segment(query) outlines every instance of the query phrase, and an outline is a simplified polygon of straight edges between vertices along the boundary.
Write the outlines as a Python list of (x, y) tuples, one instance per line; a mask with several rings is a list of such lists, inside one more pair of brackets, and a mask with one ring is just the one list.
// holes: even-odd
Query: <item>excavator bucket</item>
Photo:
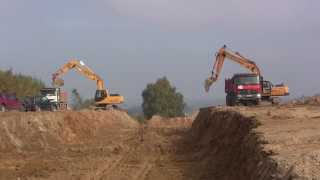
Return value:
[(56, 79), (52, 82), (52, 85), (55, 87), (60, 87), (64, 85), (64, 80), (59, 78), (58, 78)]
[(207, 78), (204, 83), (205, 91), (208, 92), (209, 92), (209, 90), (212, 85), (216, 80), (214, 78), (210, 77), (211, 78)]

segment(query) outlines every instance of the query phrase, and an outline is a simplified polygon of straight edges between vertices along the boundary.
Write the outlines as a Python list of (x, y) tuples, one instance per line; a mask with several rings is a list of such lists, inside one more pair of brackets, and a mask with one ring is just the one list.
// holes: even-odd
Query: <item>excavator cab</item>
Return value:
[(101, 101), (105, 99), (108, 95), (106, 90), (96, 90), (95, 97), (95, 101)]
[(124, 97), (118, 94), (108, 94), (107, 90), (96, 90), (95, 98), (96, 106), (104, 108), (110, 105), (113, 105), (111, 106), (116, 107), (116, 105), (121, 104), (124, 102)]
[(262, 82), (263, 97), (264, 96), (271, 96), (271, 93), (273, 85), (270, 81), (266, 81), (264, 80), (260, 82)]

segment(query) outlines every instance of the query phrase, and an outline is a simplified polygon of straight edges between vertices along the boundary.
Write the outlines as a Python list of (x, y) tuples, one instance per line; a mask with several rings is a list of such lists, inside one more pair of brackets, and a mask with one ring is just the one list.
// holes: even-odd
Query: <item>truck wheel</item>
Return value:
[(6, 112), (6, 107), (4, 105), (0, 105), (0, 112)]
[(53, 112), (57, 111), (57, 107), (55, 106), (51, 106), (50, 110)]
[(25, 106), (21, 106), (19, 109), (20, 112), (27, 112), (27, 110)]
[(226, 97), (226, 105), (228, 106), (232, 106), (231, 97), (232, 96), (228, 95)]
[(236, 104), (236, 97), (232, 95), (231, 97), (230, 95), (230, 101), (229, 99), (230, 103), (230, 106), (235, 106)]
[(271, 100), (271, 104), (274, 105), (279, 105), (280, 103), (279, 99), (277, 98), (272, 98)]
[(41, 112), (41, 108), (39, 106), (35, 106), (35, 111), (37, 112)]
[(228, 95), (226, 97), (226, 106), (229, 106), (229, 102)]

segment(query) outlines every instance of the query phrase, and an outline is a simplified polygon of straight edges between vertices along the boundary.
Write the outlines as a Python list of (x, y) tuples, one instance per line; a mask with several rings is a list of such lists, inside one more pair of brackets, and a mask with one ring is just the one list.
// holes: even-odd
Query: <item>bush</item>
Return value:
[(20, 74), (14, 74), (12, 70), (10, 70), (4, 71), (0, 70), (0, 92), (5, 93), (15, 93), (19, 98), (27, 96), (33, 96), (37, 95), (42, 88), (46, 86), (45, 85), (41, 80), (33, 78), (33, 77)]
[(172, 117), (183, 116), (184, 114), (184, 109), (186, 105), (184, 101), (182, 93), (176, 92), (176, 87), (172, 87), (170, 83), (166, 77), (164, 77), (159, 79), (154, 83), (148, 84), (142, 94), (143, 99), (143, 103), (142, 106), (144, 114), (147, 119), (149, 119), (154, 115), (159, 115), (163, 117)]
[(83, 99), (77, 90), (78, 89), (73, 89), (72, 92), (72, 97), (71, 95), (72, 101), (72, 105), (74, 110), (78, 110), (85, 109), (89, 108), (94, 105), (95, 101), (93, 99), (89, 99), (83, 100)]

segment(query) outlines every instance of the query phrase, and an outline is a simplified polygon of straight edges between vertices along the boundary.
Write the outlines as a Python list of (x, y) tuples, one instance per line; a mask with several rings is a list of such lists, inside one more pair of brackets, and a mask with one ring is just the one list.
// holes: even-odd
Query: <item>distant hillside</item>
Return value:
[(40, 80), (27, 75), (18, 74), (14, 74), (12, 70), (0, 70), (0, 92), (5, 93), (17, 93), (15, 94), (19, 97), (30, 96), (36, 95), (39, 91), (39, 90), (45, 86), (45, 84)]

